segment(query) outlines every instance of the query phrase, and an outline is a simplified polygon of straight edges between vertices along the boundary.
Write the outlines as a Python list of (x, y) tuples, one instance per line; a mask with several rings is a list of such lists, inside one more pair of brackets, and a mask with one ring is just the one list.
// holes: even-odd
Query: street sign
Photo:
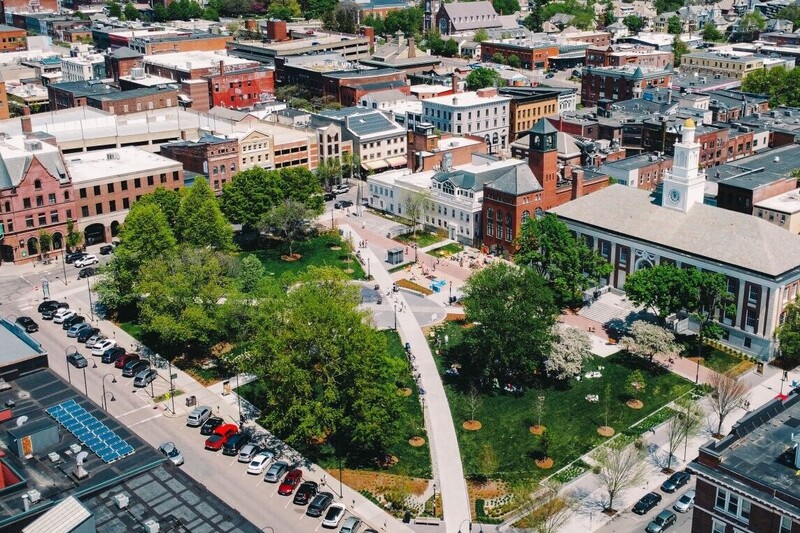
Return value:
[(178, 375), (177, 373), (173, 373), (172, 375), (171, 373), (170, 379), (177, 379)]

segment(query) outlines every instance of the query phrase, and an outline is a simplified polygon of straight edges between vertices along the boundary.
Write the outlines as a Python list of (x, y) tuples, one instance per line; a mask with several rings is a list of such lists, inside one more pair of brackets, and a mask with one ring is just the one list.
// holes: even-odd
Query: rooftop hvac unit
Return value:
[(129, 502), (129, 497), (125, 494), (122, 493), (114, 495), (113, 499), (118, 509), (127, 509)]
[(131, 78), (135, 80), (142, 79), (146, 78), (145, 77), (145, 72), (144, 68), (141, 67), (131, 68)]
[(108, 153), (107, 154), (107, 160), (120, 160), (120, 156), (119, 153), (115, 152), (110, 152)]
[(146, 533), (159, 533), (160, 527), (158, 523), (153, 519), (149, 519), (144, 522), (144, 529)]
[(32, 489), (26, 492), (32, 504), (34, 504), (38, 503), (41, 499), (41, 494), (38, 490), (34, 489)]

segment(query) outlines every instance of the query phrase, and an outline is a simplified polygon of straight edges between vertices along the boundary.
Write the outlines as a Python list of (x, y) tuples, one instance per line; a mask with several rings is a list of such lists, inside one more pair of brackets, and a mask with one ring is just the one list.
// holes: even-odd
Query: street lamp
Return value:
[(367, 258), (368, 274), (368, 278), (366, 279), (370, 280), (371, 278), (371, 277), (370, 258), (368, 256)]
[(451, 280), (449, 283), (449, 297), (448, 304), (451, 304), (452, 302), (452, 286), (453, 284)]
[[(65, 358), (67, 366), (68, 377), (68, 381), (71, 385), (70, 364), (68, 358), (70, 354), (74, 353), (78, 353), (77, 351), (77, 347), (73, 345), (69, 345), (65, 350)], [(72, 349), (72, 352), (70, 352), (70, 349)]]
[(396, 303), (393, 307), (394, 311), (394, 330), (397, 331), (397, 308)]
[[(465, 518), (459, 526), (458, 533), (470, 533), (472, 529), (472, 525), (471, 520), (470, 518)], [(468, 529), (464, 532), (462, 532), (461, 526), (463, 526), (465, 522), (468, 523)]]
[(236, 393), (238, 406), (239, 416), (240, 425), (244, 423), (244, 420), (242, 416), (241, 403), (241, 398), (239, 390), (238, 392), (239, 384), (239, 374), (237, 371), (236, 378), (236, 387), (237, 391)]
[(90, 308), (91, 321), (94, 322), (93, 305), (91, 293), (91, 289), (89, 279), (89, 277), (86, 278), (87, 284), (87, 288), (89, 300)]
[(66, 269), (65, 254), (66, 256), (65, 249), (62, 254), (62, 258), (63, 278), (65, 285), (68, 285), (68, 282), (66, 274)]
[(435, 519), (436, 515), (436, 492), (437, 486), (435, 482), (433, 484), (433, 516)]
[(114, 402), (116, 399), (112, 391), (109, 391), (104, 393), (103, 398), (104, 408), (107, 412), (107, 404), (106, 399), (107, 395), (111, 395), (110, 401)]
[[(103, 376), (102, 381), (102, 385), (103, 399), (102, 403), (103, 405), (103, 409), (107, 411), (107, 404), (105, 398), (106, 397), (105, 380), (108, 376), (112, 377), (111, 383), (117, 383), (115, 376), (110, 372)], [(116, 401), (115, 400), (112, 393), (112, 401)]]

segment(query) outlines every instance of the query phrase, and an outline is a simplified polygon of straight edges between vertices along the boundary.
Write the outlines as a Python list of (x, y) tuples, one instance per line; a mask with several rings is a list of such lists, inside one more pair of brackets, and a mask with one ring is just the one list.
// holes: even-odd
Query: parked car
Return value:
[(248, 474), (259, 475), (264, 471), (273, 460), (274, 456), (270, 451), (262, 451), (253, 457), (248, 466), (247, 472)]
[(93, 277), (96, 273), (96, 269), (92, 267), (85, 267), (87, 268), (83, 268), (79, 271), (78, 278), (79, 279), (84, 279), (89, 277)]
[(70, 264), (77, 260), (82, 258), (88, 255), (87, 253), (83, 252), (73, 252), (66, 255), (65, 258), (66, 263)]
[(342, 209), (347, 208), (353, 205), (353, 202), (348, 200), (343, 200), (335, 203), (334, 206), (335, 209)]
[(74, 266), (78, 268), (82, 268), (94, 264), (98, 263), (99, 260), (97, 256), (93, 254), (89, 254), (74, 261)]
[(254, 444), (250, 443), (243, 446), (240, 451), (238, 455), (238, 462), (245, 463), (250, 463), (257, 454), (261, 452), (261, 448)]
[(16, 319), (16, 323), (22, 327), (27, 333), (33, 333), (39, 330), (38, 324), (29, 317), (25, 316), (21, 316)]
[(99, 252), (102, 255), (107, 255), (113, 253), (114, 249), (114, 246), (110, 245), (104, 245), (100, 247)]
[(37, 312), (42, 313), (47, 310), (54, 310), (60, 307), (70, 307), (64, 302), (60, 302), (53, 300), (45, 300), (39, 304), (37, 308)]
[(359, 518), (350, 516), (346, 519), (341, 529), (340, 528), (340, 533), (358, 533), (361, 527), (362, 522)]
[(210, 450), (217, 451), (221, 449), (228, 439), (237, 433), (238, 427), (234, 424), (224, 424), (215, 429), (213, 434), (205, 441), (205, 448)]
[(318, 483), (311, 481), (304, 481), (298, 488), (293, 499), (293, 503), (297, 505), (306, 505), (318, 494)]
[(659, 493), (650, 492), (644, 496), (635, 504), (633, 508), (633, 512), (640, 515), (643, 515), (656, 506), (662, 501), (662, 497)]
[(125, 364), (123, 368), (122, 375), (124, 377), (133, 377), (140, 372), (149, 368), (151, 364), (147, 361), (141, 360), (132, 360)]
[(82, 329), (76, 336), (76, 340), (81, 343), (85, 343), (92, 337), (99, 333), (99, 329), (94, 327), (90, 327)]
[(551, 79), (555, 77), (555, 74), (553, 73), (549, 73), (544, 77), (547, 79)]
[(67, 318), (77, 315), (76, 311), (71, 310), (67, 308), (60, 308), (52, 315), (53, 323), (62, 324)]
[(344, 194), (348, 192), (350, 188), (349, 186), (345, 185), (337, 185), (333, 187), (332, 188), (331, 192), (337, 195), (340, 194)]
[(187, 416), (187, 420), (186, 425), (190, 427), (198, 427), (204, 424), (211, 416), (212, 412), (212, 408), (208, 406), (198, 406)]
[(676, 523), (677, 518), (675, 514), (667, 510), (663, 510), (650, 522), (646, 528), (646, 533), (661, 533)]
[(100, 342), (95, 344), (91, 352), (91, 355), (96, 356), (101, 356), (108, 349), (112, 347), (117, 345), (117, 343), (114, 339), (110, 339), (106, 338)]
[(661, 485), (661, 490), (668, 493), (673, 493), (680, 488), (688, 483), (691, 478), (690, 473), (683, 471), (672, 473), (672, 475)]
[(157, 371), (154, 369), (145, 369), (140, 372), (135, 376), (133, 384), (134, 387), (141, 388), (145, 387), (157, 378)]
[(248, 444), (250, 440), (250, 436), (244, 433), (238, 433), (230, 437), (225, 443), (222, 450), (222, 454), (231, 456), (237, 455), (241, 448)]
[(85, 322), (80, 322), (73, 325), (68, 329), (67, 334), (67, 338), (76, 338), (79, 333), (85, 329), (91, 329), (91, 326)]
[(320, 492), (313, 498), (306, 511), (306, 516), (317, 517), (321, 516), (333, 502), (333, 494), (329, 492)]
[(345, 506), (340, 503), (336, 503), (331, 505), (328, 509), (322, 522), (322, 526), (326, 528), (336, 528), (344, 516), (345, 512)]
[(159, 451), (165, 455), (175, 466), (180, 466), (184, 464), (184, 458), (182, 454), (172, 442), (166, 442), (159, 447)]
[(40, 311), (44, 320), (52, 320), (60, 309), (68, 309), (69, 305), (65, 302), (54, 302), (54, 305), (49, 305)]
[(114, 346), (104, 351), (101, 357), (101, 362), (108, 364), (116, 362), (117, 360), (125, 355), (125, 349), (119, 346)]
[(693, 507), (695, 499), (696, 493), (695, 489), (690, 489), (673, 505), (673, 509), (681, 513), (686, 513)]
[(140, 358), (138, 354), (132, 353), (126, 353), (125, 355), (117, 359), (114, 364), (115, 368), (124, 368), (126, 364), (134, 361), (138, 361)]
[(73, 326), (80, 323), (85, 322), (85, 317), (76, 314), (64, 320), (62, 324), (62, 330), (69, 330)]
[(291, 469), (285, 476), (278, 489), (278, 494), (283, 495), (291, 495), (297, 487), (302, 481), (302, 471), (299, 469)]
[(84, 368), (88, 366), (88, 362), (84, 356), (79, 353), (75, 352), (70, 354), (66, 357), (68, 363), (72, 365), (77, 368)]
[(224, 423), (223, 419), (219, 417), (214, 417), (212, 416), (205, 421), (202, 426), (200, 430), (200, 434), (205, 436), (212, 435), (215, 429)]
[(323, 194), (324, 201), (331, 201), (335, 199), (337, 195), (332, 192), (327, 192)]
[(264, 479), (267, 482), (273, 483), (277, 483), (281, 478), (289, 469), (289, 466), (286, 462), (280, 461), (272, 464), (265, 474)]
[(86, 341), (86, 347), (90, 349), (95, 347), (98, 344), (107, 339), (107, 337), (98, 331), (94, 336), (89, 337)]

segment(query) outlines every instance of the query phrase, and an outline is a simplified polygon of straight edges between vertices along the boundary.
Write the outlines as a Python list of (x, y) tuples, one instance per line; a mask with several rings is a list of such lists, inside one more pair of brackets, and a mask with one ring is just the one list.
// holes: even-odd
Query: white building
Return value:
[[(488, 88), (472, 92), (468, 92), (426, 99), (422, 101), (423, 106), (422, 115), (413, 117), (414, 123), (429, 123), (441, 131), (456, 134), (468, 134), (484, 138), (490, 152), (495, 152), (506, 148), (508, 144), (509, 126), (509, 103), (511, 98), (498, 95), (496, 88)], [(409, 123), (413, 121), (409, 114)]]
[(515, 159), (500, 160), (491, 155), (474, 153), (469, 164), (452, 167), (450, 154), (445, 154), (440, 169), (414, 173), (409, 169), (394, 170), (367, 177), (369, 195), (368, 202), (371, 207), (402, 216), (406, 213), (409, 200), (424, 195), (427, 199), (420, 221), (427, 227), (446, 231), (449, 238), (471, 246), (479, 244), (481, 233), (481, 218), (484, 184), (506, 176), (527, 173), (535, 180), (527, 162)]
[(105, 60), (103, 54), (87, 54), (74, 57), (61, 57), (62, 82), (87, 81), (97, 79), (101, 79), (105, 77)]

